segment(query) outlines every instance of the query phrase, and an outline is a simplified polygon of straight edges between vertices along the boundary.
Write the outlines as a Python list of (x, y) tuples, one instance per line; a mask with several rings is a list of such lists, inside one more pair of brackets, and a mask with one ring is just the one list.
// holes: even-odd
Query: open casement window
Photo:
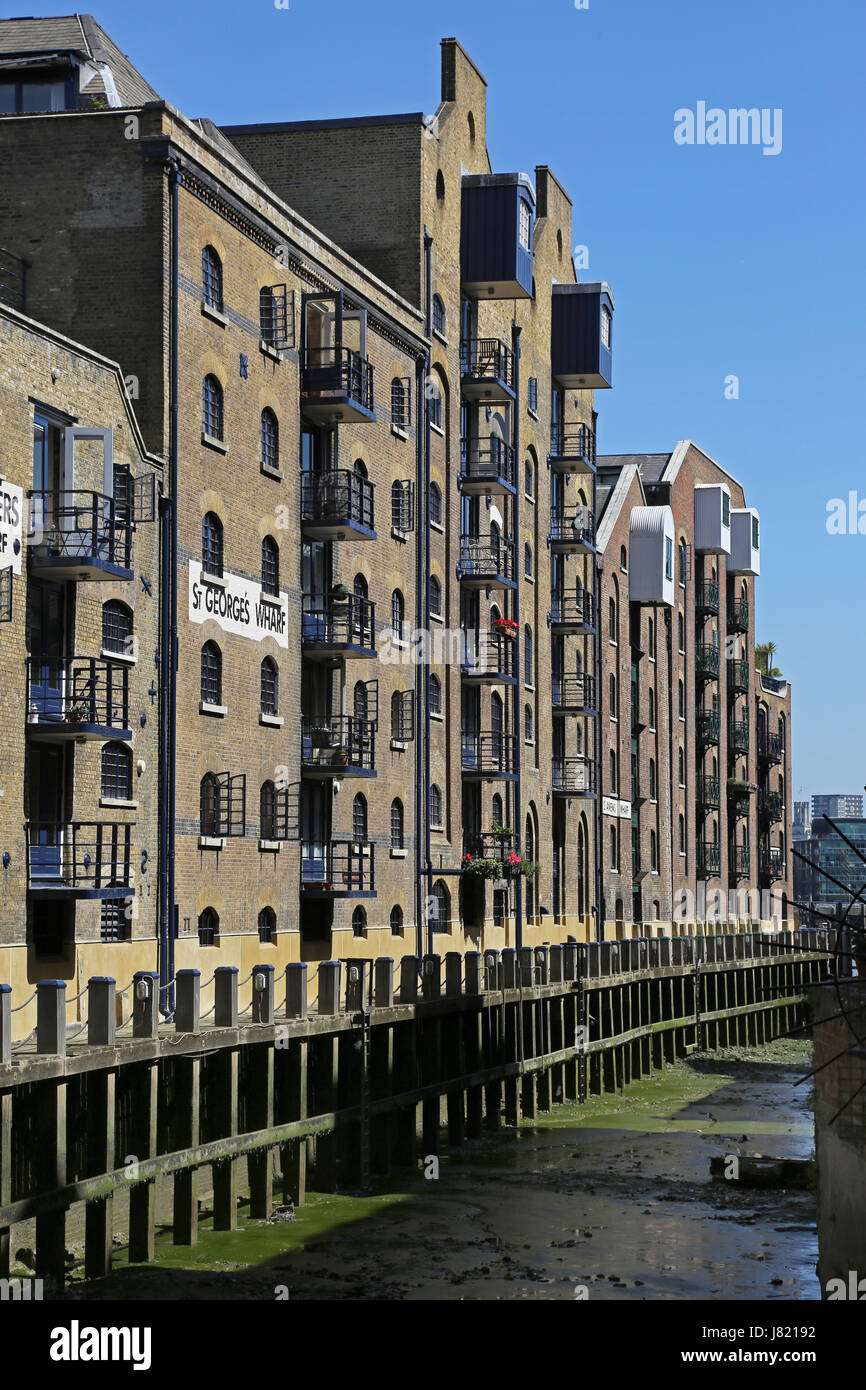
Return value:
[(282, 787), (277, 787), (274, 794), (273, 839), (277, 841), (297, 840), (300, 836), (301, 802), (301, 783), (295, 783)]
[(214, 812), (214, 835), (220, 837), (243, 837), (245, 830), (246, 774), (233, 775), (228, 772), (215, 774), (216, 792)]
[(377, 678), (357, 684), (355, 691), (356, 708), (359, 708), (360, 696), (359, 686), (363, 683), (365, 694), (363, 701), (364, 717), (372, 727), (372, 731), (378, 731), (379, 704), (379, 691)]
[(294, 346), (295, 328), (294, 292), (288, 292), (286, 284), (261, 287), (260, 293), (260, 331), (262, 340), (276, 350), (284, 350)]
[(13, 568), (9, 567), (0, 570), (0, 623), (12, 621), (12, 598), (13, 594), (12, 583)]
[(398, 692), (397, 699), (391, 704), (394, 717), (394, 727), (391, 737), (400, 742), (408, 742), (414, 740), (415, 719), (414, 690)]
[(414, 480), (402, 480), (392, 483), (392, 528), (402, 534), (408, 533), (414, 530)]
[(406, 377), (402, 378), (394, 378), (392, 382), (392, 422), (400, 428), (406, 429), (411, 426), (411, 378)]

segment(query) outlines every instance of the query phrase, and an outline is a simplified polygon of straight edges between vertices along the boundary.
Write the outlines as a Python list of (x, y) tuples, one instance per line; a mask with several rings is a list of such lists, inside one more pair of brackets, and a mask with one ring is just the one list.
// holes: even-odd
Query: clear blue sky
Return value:
[[(863, 637), (866, 536), (826, 534), (826, 502), (855, 490), (866, 500), (862, 410), (866, 338), (864, 331), (864, 81), (866, 10), (862, 0), (593, 0), (580, 12), (570, 0), (477, 0), (476, 5), (385, 0), (291, 0), (287, 11), (266, 0), (197, 4), (98, 0), (93, 13), (159, 92), (188, 115), (230, 123), (436, 109), (439, 91), (439, 39), (457, 35), (488, 80), (488, 144), (498, 172), (550, 164), (574, 200), (574, 242), (590, 247), (589, 277), (609, 280), (616, 298), (613, 391), (599, 394), (601, 451), (663, 451), (689, 436), (739, 478), (762, 517), (762, 574), (757, 599), (757, 638), (777, 643), (777, 663), (794, 684), (794, 792), (858, 791), (866, 778), (862, 711), (866, 653)], [(681, 147), (673, 142), (674, 111), (703, 101), (710, 107), (783, 108), (782, 153), (765, 157), (759, 147)], [(724, 378), (739, 376), (740, 398), (725, 400)], [(39, 15), (62, 12), (60, 3), (37, 8)]]

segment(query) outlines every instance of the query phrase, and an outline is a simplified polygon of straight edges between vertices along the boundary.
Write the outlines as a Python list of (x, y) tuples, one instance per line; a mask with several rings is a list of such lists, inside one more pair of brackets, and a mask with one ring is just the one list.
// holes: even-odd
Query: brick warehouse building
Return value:
[[(486, 83), (456, 40), (442, 42), (442, 93), (437, 113), (218, 129), (169, 107), (89, 16), (0, 22), (0, 150), (6, 195), (0, 214), (0, 296), (37, 321), (17, 330), (84, 341), (120, 365), (146, 459), (131, 470), (155, 475), (155, 525), (135, 519), (133, 545), (159, 547), (160, 569), (148, 599), (148, 663), (138, 665), (154, 715), (135, 740), (159, 733), (160, 745), (136, 780), (132, 863), (149, 835), (152, 918), (140, 916), (125, 948), (128, 970), (159, 964), (165, 981), (182, 965), (236, 964), (246, 977), (253, 964), (592, 938), (602, 927), (616, 931), (616, 893), (600, 881), (599, 831), (608, 747), (597, 740), (598, 695), (608, 696), (597, 643), (609, 546), (596, 568), (596, 389), (610, 386), (613, 300), (607, 284), (577, 284), (571, 257), (571, 201), (546, 165), (526, 174), (493, 174), (485, 144)], [(3, 925), (37, 979), (49, 960), (20, 907)], [(12, 382), (21, 433), (44, 394), (18, 374)], [(533, 878), (500, 867), (510, 850), (540, 867)], [(92, 424), (86, 395), (66, 412)], [(72, 971), (73, 952), (54, 971)]]
[(609, 931), (642, 934), (660, 922), (682, 932), (700, 929), (719, 912), (718, 893), (723, 894), (723, 915), (741, 922), (787, 917), (792, 894), (791, 825), (791, 708), (789, 683), (764, 676), (755, 667), (756, 580), (760, 572), (760, 521), (737, 480), (690, 441), (681, 441), (672, 453), (598, 457), (601, 685), (600, 719), (604, 920)]

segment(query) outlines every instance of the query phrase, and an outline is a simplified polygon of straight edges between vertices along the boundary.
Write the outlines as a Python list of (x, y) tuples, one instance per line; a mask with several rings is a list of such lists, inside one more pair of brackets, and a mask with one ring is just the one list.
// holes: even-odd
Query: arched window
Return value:
[(657, 835), (655, 830), (650, 830), (650, 854), (651, 868), (653, 872), (658, 871), (658, 856)]
[(440, 789), (437, 784), (432, 784), (430, 788), (429, 799), (429, 815), (431, 827), (441, 829), (443, 822), (443, 809), (442, 794)]
[(262, 588), (264, 593), (275, 597), (279, 595), (279, 549), (277, 543), (273, 537), (269, 535), (263, 538), (261, 548), (261, 576)]
[(609, 712), (610, 718), (615, 720), (617, 717), (617, 682), (615, 674), (610, 673), (609, 678)]
[(527, 624), (524, 629), (524, 664), (525, 684), (531, 687), (534, 683), (534, 666), (533, 635), (531, 627)]
[(438, 201), (444, 201), (445, 197), (445, 182), (443, 173), (441, 169), (437, 170), (436, 181), (436, 196)]
[(368, 820), (367, 801), (363, 794), (357, 793), (353, 802), (352, 827), (353, 841), (357, 844), (366, 844), (368, 837)]
[(279, 428), (277, 418), (273, 411), (266, 407), (261, 414), (261, 463), (265, 466), (277, 471), (279, 464)]
[(492, 827), (503, 827), (504, 818), (503, 803), (503, 799), (499, 793), (494, 793), (492, 800)]
[(617, 791), (617, 762), (615, 749), (611, 749), (609, 755), (609, 770), (610, 794), (615, 795)]
[(534, 737), (534, 726), (533, 713), (531, 705), (526, 703), (524, 713), (524, 735), (526, 744), (532, 744)]
[(216, 777), (212, 772), (208, 772), (201, 780), (200, 787), (200, 832), (203, 837), (217, 837), (220, 833), (220, 805), (219, 788)]
[(101, 761), (101, 794), (103, 798), (115, 800), (130, 800), (132, 796), (132, 755), (130, 750), (121, 743), (112, 742), (103, 745)]
[(533, 579), (533, 554), (532, 547), (529, 542), (525, 542), (524, 551), (524, 573), (526, 579)]
[(367, 933), (367, 917), (366, 910), (360, 905), (353, 910), (352, 919), (353, 936), (357, 937), (364, 937)]
[(684, 615), (681, 610), (678, 614), (678, 650), (682, 653), (685, 649), (685, 624)]
[(261, 664), (261, 714), (273, 717), (278, 715), (279, 701), (279, 672), (275, 661), (270, 657), (265, 657)]
[(428, 686), (429, 712), (434, 715), (442, 715), (442, 698), (441, 683), (438, 677), (432, 672), (429, 677)]
[(678, 780), (680, 786), (685, 786), (685, 758), (684, 749), (680, 746), (678, 753)]
[(648, 623), (648, 654), (651, 660), (655, 660), (655, 627), (653, 618), (649, 616)]
[(433, 884), (431, 911), (431, 927), (434, 932), (440, 932), (447, 931), (450, 923), (450, 895), (444, 881), (440, 879)]
[(399, 428), (405, 428), (408, 423), (407, 396), (406, 384), (400, 378), (394, 377), (391, 384), (391, 412), (392, 424)]
[(391, 697), (391, 739), (400, 742), (405, 742), (407, 731), (403, 719), (404, 703), (402, 698), (403, 692), (395, 691)]
[(616, 600), (612, 595), (609, 599), (609, 639), (615, 643), (617, 639), (617, 621)]
[(649, 728), (654, 730), (656, 725), (655, 706), (655, 695), (654, 691), (651, 687), (648, 692), (648, 706)]
[(627, 562), (627, 550), (625, 545), (622, 545), (620, 549), (620, 569), (624, 572), (626, 572), (628, 567)]
[(403, 850), (405, 846), (404, 841), (404, 810), (402, 801), (397, 797), (391, 802), (390, 821), (390, 846), (392, 850)]
[(616, 827), (612, 825), (609, 832), (610, 854), (610, 869), (615, 872), (618, 868), (617, 841), (617, 834)]
[(688, 555), (687, 544), (684, 538), (681, 538), (678, 549), (679, 567), (679, 580), (680, 584), (685, 585), (688, 569)]
[(198, 937), (200, 946), (214, 946), (219, 932), (219, 916), (213, 908), (208, 907), (203, 910), (198, 919)]
[(273, 943), (276, 933), (276, 913), (271, 907), (263, 907), (258, 914), (258, 930), (259, 942), (263, 944)]
[[(432, 322), (434, 331), (444, 336), (446, 331), (446, 313), (444, 303), (442, 299), (438, 294), (434, 294), (432, 302)], [(443, 190), (442, 196), (444, 196), (444, 185)]]
[(390, 929), (392, 935), (402, 935), (403, 931), (403, 910), (398, 904), (391, 908), (390, 919)]
[(527, 499), (534, 499), (534, 467), (531, 458), (527, 457), (525, 460), (524, 481), (524, 488)]
[(435, 482), (431, 482), (429, 493), (429, 519), (431, 524), (437, 526), (442, 526), (442, 494), (440, 489)]
[(360, 680), (355, 683), (353, 690), (353, 718), (358, 723), (366, 723), (368, 719), (369, 701), (369, 692), (365, 683)]
[(201, 653), (201, 675), (200, 698), (204, 704), (218, 706), (222, 705), (222, 655), (220, 649), (214, 641), (208, 641), (203, 645)]
[(276, 788), (273, 781), (267, 780), (262, 784), (260, 791), (260, 839), (268, 841), (276, 840)]
[(428, 387), (428, 413), (431, 424), (441, 430), (443, 417), (441, 392), (436, 382), (431, 380)]
[(650, 800), (655, 801), (657, 797), (656, 772), (656, 764), (655, 759), (650, 758), (649, 763), (649, 788)]
[(202, 523), (202, 568), (205, 573), (220, 577), (223, 573), (223, 549), (224, 543), (222, 523), (215, 513), (209, 511), (204, 517)]
[(103, 605), (102, 614), (102, 649), (116, 654), (133, 655), (133, 644), (131, 640), (133, 631), (133, 617), (132, 610), (119, 600), (110, 600)]
[(205, 434), (214, 439), (222, 441), (224, 424), (223, 391), (221, 384), (215, 375), (209, 374), (204, 378), (202, 391), (203, 413), (202, 429)]
[(353, 592), (356, 599), (366, 600), (368, 597), (368, 585), (366, 579), (363, 574), (357, 573), (354, 578), (353, 585)]
[(685, 855), (686, 850), (685, 835), (685, 817), (681, 812), (678, 817), (679, 829), (679, 851), (681, 855)]
[(219, 312), (223, 312), (223, 272), (221, 259), (213, 246), (208, 245), (203, 248), (202, 255), (202, 289), (203, 301), (205, 305)]
[(439, 579), (435, 576), (431, 576), (429, 583), (429, 610), (431, 615), (438, 617), (442, 615), (442, 588)]
[(681, 678), (678, 682), (678, 714), (680, 718), (685, 718), (685, 689), (683, 680)]
[(405, 607), (404, 598), (400, 589), (396, 589), (392, 592), (391, 605), (392, 635), (398, 640), (402, 640), (404, 633), (404, 621)]
[[(537, 845), (535, 811), (534, 805), (530, 803), (525, 822), (525, 833), (523, 851), (523, 858), (528, 864), (536, 861)], [(525, 880), (526, 888), (526, 903), (527, 917), (531, 920), (536, 916), (538, 908), (538, 886), (536, 876), (527, 876)]]

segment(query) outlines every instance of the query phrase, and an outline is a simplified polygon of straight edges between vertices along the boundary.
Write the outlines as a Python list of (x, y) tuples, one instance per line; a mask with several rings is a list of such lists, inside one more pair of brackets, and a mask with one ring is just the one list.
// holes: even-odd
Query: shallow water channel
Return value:
[(506, 1131), (441, 1158), (438, 1178), (425, 1178), (424, 1170), (390, 1179), (388, 1188), (368, 1196), (311, 1194), (293, 1221), (249, 1222), (242, 1214), (237, 1233), (214, 1232), (204, 1203), (198, 1245), (174, 1248), (167, 1231), (159, 1234), (156, 1265), (129, 1267), (118, 1249), (113, 1276), (98, 1285), (72, 1285), (68, 1296), (94, 1298), (487, 1300), (492, 1299), (818, 1299), (814, 1192), (751, 1188), (710, 1177), (710, 1158), (731, 1153), (808, 1159), (813, 1149), (811, 1084), (794, 1085), (809, 1070), (809, 1045), (779, 1042), (764, 1050), (695, 1056), (630, 1087), (623, 1096), (592, 1097), (585, 1105), (565, 1104), (514, 1131)]

